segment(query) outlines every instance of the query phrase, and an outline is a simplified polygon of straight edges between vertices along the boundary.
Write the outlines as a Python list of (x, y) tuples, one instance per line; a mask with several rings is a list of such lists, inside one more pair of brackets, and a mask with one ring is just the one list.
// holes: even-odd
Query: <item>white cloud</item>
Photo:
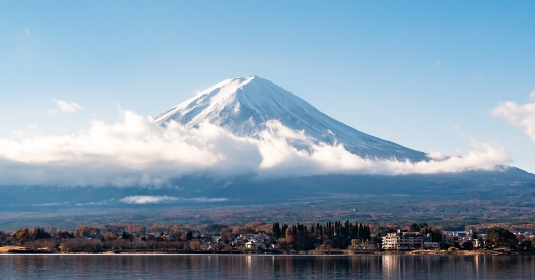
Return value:
[[(488, 143), (478, 143), (471, 138), (473, 149), (461, 157), (450, 157), (444, 160), (432, 159), (428, 161), (413, 162), (394, 159), (386, 160), (363, 158), (353, 154), (344, 149), (343, 145), (311, 144), (311, 151), (298, 150), (288, 145), (285, 139), (263, 132), (262, 136), (266, 141), (259, 141), (259, 146), (263, 159), (258, 173), (262, 176), (281, 176), (310, 175), (336, 173), (351, 174), (379, 174), (388, 175), (444, 173), (459, 172), (474, 170), (495, 170), (499, 164), (506, 164), (510, 162), (510, 157), (501, 146)], [(281, 125), (272, 123), (271, 126)]]
[(127, 204), (156, 204), (163, 203), (174, 202), (178, 200), (179, 199), (175, 197), (163, 196), (128, 196), (124, 198), (119, 201), (123, 202)]
[(221, 202), (228, 201), (228, 198), (212, 198), (202, 197), (196, 197), (198, 198), (182, 199), (181, 200), (196, 202), (201, 203), (217, 202)]
[(440, 160), (444, 159), (445, 157), (440, 151), (436, 150), (431, 150), (428, 154), (427, 152), (427, 157), (431, 159)]
[(79, 186), (144, 186), (157, 187), (168, 186), (170, 179), (186, 175), (209, 174), (215, 177), (233, 176), (255, 172), (262, 158), (253, 140), (238, 138), (215, 126), (207, 125), (197, 129), (189, 129), (174, 123), (163, 129), (150, 120), (124, 110), (122, 122), (110, 124), (99, 121), (92, 121), (88, 130), (82, 130), (76, 134), (55, 136), (35, 135), (20, 133), (15, 134), (9, 139), (0, 139), (0, 177), (3, 183), (24, 184)]
[[(453, 156), (442, 160), (436, 151), (430, 153), (431, 160), (419, 162), (363, 158), (346, 151), (342, 145), (316, 144), (301, 131), (294, 131), (275, 121), (267, 122), (268, 128), (260, 134), (259, 139), (237, 137), (214, 125), (204, 124), (194, 130), (173, 122), (164, 128), (153, 123), (151, 119), (144, 118), (130, 111), (121, 111), (123, 119), (119, 122), (110, 124), (99, 121), (92, 121), (89, 128), (70, 135), (47, 136), (18, 133), (7, 139), (0, 139), (0, 179), (2, 184), (21, 185), (98, 186), (115, 186), (119, 187), (136, 186), (157, 188), (165, 186), (172, 187), (172, 179), (188, 175), (205, 175), (222, 179), (249, 174), (257, 174), (259, 178), (286, 176), (318, 175), (334, 173), (353, 174), (425, 174), (447, 172), (459, 172), (478, 169), (494, 170), (497, 164), (506, 164), (511, 161), (502, 147), (486, 143), (473, 142), (474, 149), (459, 157)], [(308, 142), (309, 150), (299, 150), (288, 144), (288, 142)]]
[[(78, 104), (73, 102), (69, 103), (64, 101), (53, 98), (53, 100), (62, 112), (67, 113), (74, 113), (78, 111), (83, 110), (82, 106), (81, 106)], [(55, 110), (49, 110), (49, 112), (53, 113), (58, 112)]]
[(80, 203), (76, 203), (76, 206), (93, 206), (106, 205), (114, 200), (115, 199), (110, 199), (112, 200), (108, 200), (96, 202)]
[(63, 202), (59, 203), (43, 203), (35, 204), (31, 204), (31, 206), (53, 206), (68, 205), (68, 202)]
[(535, 90), (529, 95), (534, 102), (521, 105), (509, 101), (507, 102), (501, 102), (499, 106), (495, 108), (490, 111), (491, 115), (504, 118), (513, 126), (519, 128), (535, 142)]
[(180, 198), (167, 196), (128, 196), (118, 201), (128, 204), (150, 204), (169, 203), (179, 201), (188, 201), (201, 203), (218, 202), (223, 202), (229, 200), (226, 198), (209, 198), (205, 197), (189, 198)]

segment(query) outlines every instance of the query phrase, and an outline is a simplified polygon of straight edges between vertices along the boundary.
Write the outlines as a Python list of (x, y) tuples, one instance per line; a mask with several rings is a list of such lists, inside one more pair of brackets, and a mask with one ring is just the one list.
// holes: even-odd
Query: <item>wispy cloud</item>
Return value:
[(534, 141), (535, 141), (535, 91), (530, 93), (530, 97), (533, 102), (520, 105), (510, 101), (506, 102), (501, 102), (498, 107), (495, 108), (490, 111), (491, 115), (504, 118), (509, 124), (520, 129)]
[(182, 199), (180, 200), (196, 202), (201, 203), (220, 202), (223, 202), (228, 201), (228, 198), (212, 198), (202, 197), (199, 197), (195, 198)]
[[(61, 112), (68, 113), (74, 113), (83, 110), (82, 106), (81, 106), (78, 104), (73, 102), (69, 103), (65, 101), (59, 100), (55, 98), (53, 98), (53, 100), (56, 104), (60, 110)], [(50, 110), (51, 113), (58, 112), (55, 110)]]
[(81, 203), (76, 203), (76, 206), (93, 206), (106, 205), (114, 201), (113, 197), (112, 199), (108, 200), (101, 201), (97, 202), (93, 202)]
[(165, 203), (174, 202), (178, 200), (179, 199), (175, 197), (163, 196), (129, 196), (119, 200), (127, 204), (154, 204)]
[[(430, 153), (429, 160), (420, 162), (400, 161), (394, 158), (386, 160), (363, 158), (349, 152), (340, 144), (331, 145), (314, 141), (301, 131), (295, 131), (283, 126), (280, 122), (272, 121), (267, 122), (268, 129), (260, 133), (260, 138), (245, 138), (235, 136), (221, 128), (210, 124), (203, 124), (196, 128), (188, 128), (174, 122), (163, 128), (151, 120), (129, 111), (122, 111), (122, 121), (110, 124), (100, 121), (92, 121), (89, 128), (76, 134), (53, 136), (36, 135), (20, 133), (9, 139), (0, 139), (0, 178), (3, 184), (30, 185), (146, 187), (173, 187), (172, 180), (187, 175), (205, 175), (221, 179), (250, 174), (256, 174), (259, 178), (331, 174), (382, 174), (387, 175), (410, 174), (425, 174), (449, 172), (460, 172), (479, 169), (494, 170), (497, 165), (510, 163), (510, 158), (502, 147), (494, 144), (472, 141), (473, 149), (459, 156), (444, 157), (436, 151)], [(287, 143), (297, 140), (309, 142), (310, 147), (306, 150), (300, 150)], [(173, 201), (172, 196), (162, 200)], [(152, 198), (144, 198), (147, 202)]]
[(68, 205), (68, 202), (63, 202), (59, 203), (45, 203), (35, 204), (31, 204), (31, 206), (55, 206)]
[(185, 201), (201, 203), (218, 202), (223, 202), (229, 200), (226, 198), (209, 198), (205, 197), (189, 198), (182, 198), (166, 196), (128, 196), (118, 201), (128, 204), (153, 204), (168, 203), (180, 201)]

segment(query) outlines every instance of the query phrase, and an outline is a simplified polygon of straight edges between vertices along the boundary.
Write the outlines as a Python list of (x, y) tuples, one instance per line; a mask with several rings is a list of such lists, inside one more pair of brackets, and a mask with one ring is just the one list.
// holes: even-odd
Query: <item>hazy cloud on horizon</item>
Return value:
[(170, 203), (180, 201), (185, 201), (201, 203), (218, 202), (223, 202), (229, 200), (226, 198), (209, 198), (205, 197), (187, 198), (183, 198), (167, 196), (166, 195), (162, 196), (152, 196), (147, 195), (143, 196), (128, 196), (118, 201), (128, 204), (151, 204)]

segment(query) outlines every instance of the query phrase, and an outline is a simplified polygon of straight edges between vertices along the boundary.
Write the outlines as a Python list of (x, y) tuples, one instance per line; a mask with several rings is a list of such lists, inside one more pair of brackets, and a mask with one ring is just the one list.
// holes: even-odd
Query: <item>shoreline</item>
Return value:
[(34, 250), (16, 246), (4, 246), (0, 248), (0, 255), (232, 255), (255, 256), (356, 256), (360, 255), (365, 256), (378, 255), (382, 256), (387, 255), (420, 256), (476, 256), (480, 255), (503, 256), (514, 256), (535, 255), (535, 251), (518, 251), (496, 250), (479, 249), (475, 250), (460, 250), (450, 251), (442, 249), (428, 250), (424, 249), (410, 250), (334, 250), (327, 251), (321, 250), (297, 251), (289, 251), (285, 252), (281, 251), (196, 251), (192, 250), (174, 251), (155, 251), (133, 250), (113, 250), (93, 252), (91, 251), (66, 252), (42, 250)]

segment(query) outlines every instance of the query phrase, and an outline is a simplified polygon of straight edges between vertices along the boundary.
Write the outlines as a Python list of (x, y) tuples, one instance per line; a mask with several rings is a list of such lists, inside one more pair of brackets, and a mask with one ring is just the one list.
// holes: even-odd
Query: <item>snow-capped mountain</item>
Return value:
[(176, 121), (190, 127), (195, 127), (203, 122), (207, 122), (222, 127), (237, 136), (258, 137), (260, 132), (266, 129), (267, 122), (271, 120), (279, 120), (284, 126), (297, 131), (302, 131), (315, 142), (338, 143), (343, 144), (348, 151), (364, 157), (390, 158), (394, 157), (400, 160), (409, 159), (414, 161), (427, 159), (425, 154), (382, 139), (377, 138), (359, 131), (327, 116), (302, 99), (276, 85), (270, 81), (256, 76), (251, 76), (246, 78), (239, 78), (227, 79), (204, 91), (195, 97), (186, 101), (159, 115), (154, 118), (156, 123), (163, 125), (171, 121)]

